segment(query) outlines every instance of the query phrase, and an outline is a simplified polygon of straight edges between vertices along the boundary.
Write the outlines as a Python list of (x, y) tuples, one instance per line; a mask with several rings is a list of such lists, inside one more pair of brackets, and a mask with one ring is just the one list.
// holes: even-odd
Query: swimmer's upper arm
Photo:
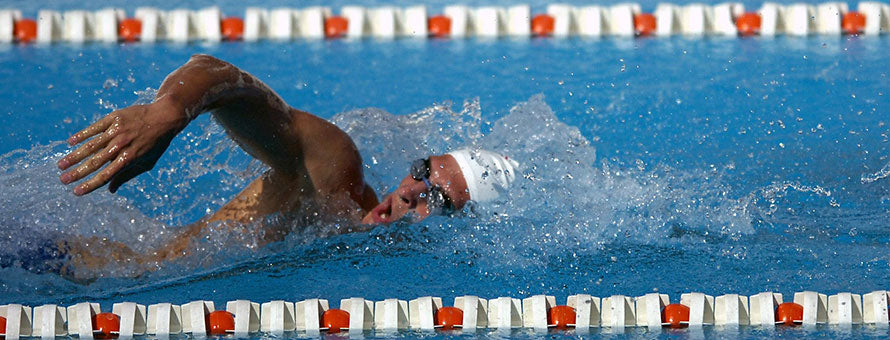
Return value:
[(189, 120), (204, 112), (211, 112), (220, 124), (225, 127), (230, 136), (247, 152), (271, 167), (284, 174), (295, 174), (299, 172), (303, 154), (303, 147), (300, 136), (305, 128), (293, 124), (296, 116), (307, 113), (291, 108), (270, 88), (257, 78), (229, 63), (207, 55), (195, 55), (184, 65), (169, 75), (158, 91), (157, 100), (169, 100), (180, 106)]

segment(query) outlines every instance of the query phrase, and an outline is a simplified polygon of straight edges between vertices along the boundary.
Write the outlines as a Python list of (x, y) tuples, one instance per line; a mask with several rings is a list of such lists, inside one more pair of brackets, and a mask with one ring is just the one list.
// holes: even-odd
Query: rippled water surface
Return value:
[[(677, 302), (681, 293), (695, 291), (711, 294), (781, 292), (788, 301), (796, 290), (865, 293), (890, 286), (890, 161), (887, 38), (817, 38), (801, 39), (708, 39), (428, 41), (309, 42), (205, 45), (1, 47), (0, 176), (0, 260), (33, 253), (51, 239), (98, 236), (129, 243), (142, 252), (166, 241), (176, 229), (218, 208), (265, 169), (236, 147), (207, 115), (195, 121), (173, 144), (155, 169), (127, 184), (115, 195), (103, 190), (78, 199), (59, 183), (55, 162), (68, 148), (59, 141), (111, 110), (149, 99), (161, 80), (194, 53), (210, 53), (257, 75), (294, 106), (331, 120), (352, 136), (364, 156), (367, 181), (381, 194), (395, 187), (412, 159), (470, 145), (500, 150), (521, 161), (521, 175), (510, 194), (494, 204), (480, 205), (456, 218), (432, 218), (417, 224), (398, 224), (341, 236), (318, 237), (330, 224), (291, 234), (285, 241), (257, 249), (222, 231), (203, 241), (197, 254), (135, 279), (121, 277), (127, 268), (104, 269), (91, 284), (72, 283), (54, 274), (32, 274), (15, 261), (0, 270), (0, 303), (69, 304), (90, 299), (108, 309), (118, 301), (185, 303), (194, 299), (271, 301), (326, 297), (335, 307), (340, 299), (357, 296), (373, 300), (441, 295), (449, 306), (454, 296), (470, 294), (488, 298), (551, 293), (562, 304), (568, 294), (637, 296), (658, 290)], [(888, 331), (869, 327), (761, 330), (757, 329), (687, 331), (656, 333), (630, 328), (624, 336), (679, 338), (718, 337), (886, 337)], [(534, 337), (541, 334), (519, 332), (513, 336)], [(616, 336), (596, 329), (592, 335)]]

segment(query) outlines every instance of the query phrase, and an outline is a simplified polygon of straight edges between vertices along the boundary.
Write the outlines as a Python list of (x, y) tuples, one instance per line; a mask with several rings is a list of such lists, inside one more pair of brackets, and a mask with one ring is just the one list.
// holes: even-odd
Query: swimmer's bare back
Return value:
[[(66, 171), (59, 178), (65, 185), (92, 176), (73, 187), (74, 195), (85, 195), (107, 184), (110, 191), (115, 192), (122, 184), (153, 167), (175, 137), (199, 114), (210, 112), (242, 149), (271, 168), (216, 212), (184, 228), (181, 235), (171, 243), (147, 256), (146, 261), (156, 262), (188, 254), (192, 239), (201, 235), (209, 223), (220, 225), (259, 225), (265, 216), (278, 213), (287, 215), (302, 207), (311, 206), (319, 213), (330, 214), (358, 223), (363, 215), (377, 204), (377, 195), (363, 182), (362, 161), (356, 147), (347, 134), (326, 120), (290, 107), (270, 88), (255, 77), (231, 64), (207, 55), (195, 55), (185, 64), (173, 72), (162, 82), (153, 104), (136, 105), (112, 112), (68, 139), (69, 145), (81, 145), (58, 161), (59, 168)], [(258, 244), (280, 240), (288, 231), (269, 228), (256, 233), (264, 238)], [(74, 253), (87, 251), (72, 246), (69, 242), (66, 246)]]

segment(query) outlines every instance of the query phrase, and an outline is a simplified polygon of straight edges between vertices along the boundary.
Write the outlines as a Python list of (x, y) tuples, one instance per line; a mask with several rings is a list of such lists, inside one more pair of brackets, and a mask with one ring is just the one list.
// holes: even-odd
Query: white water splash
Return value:
[[(682, 172), (660, 165), (648, 165), (640, 161), (634, 167), (624, 168), (596, 158), (596, 147), (574, 127), (562, 123), (539, 95), (513, 107), (508, 115), (492, 124), (491, 132), (483, 133), (479, 99), (467, 101), (457, 113), (449, 104), (435, 105), (411, 115), (392, 115), (378, 109), (352, 110), (331, 119), (354, 139), (365, 160), (365, 178), (381, 195), (392, 189), (405, 174), (411, 160), (467, 146), (487, 148), (506, 153), (521, 163), (521, 175), (511, 192), (499, 202), (466, 208), (467, 216), (450, 219), (436, 217), (421, 224), (430, 231), (409, 237), (422, 239), (416, 246), (436, 241), (444, 255), (457, 250), (479, 254), (493, 268), (519, 268), (540, 263), (548, 254), (599, 249), (604, 243), (628, 240), (645, 243), (673, 242), (674, 235), (703, 238), (752, 233), (753, 228), (745, 197), (733, 198), (720, 173), (709, 170)], [(64, 154), (64, 145), (37, 146), (0, 157), (0, 185), (4, 186), (2, 216), (7, 225), (14, 221), (22, 234), (61, 233), (65, 235), (98, 236), (126, 242), (140, 249), (148, 249), (170, 238), (176, 226), (213, 211), (258, 174), (262, 168), (234, 146), (217, 124), (209, 124), (180, 136), (164, 156), (171, 161), (125, 185), (120, 196), (101, 191), (77, 199), (58, 180), (54, 162)], [(198, 245), (199, 254), (151, 275), (153, 281), (163, 282), (165, 277), (187, 276), (257, 256), (255, 244), (226, 230), (219, 230)], [(297, 249), (325, 231), (344, 227), (339, 223), (316, 227), (315, 234), (301, 234), (269, 249), (284, 251)], [(28, 245), (12, 238), (2, 245), (13, 251)], [(122, 270), (102, 274), (110, 277), (127, 271)], [(363, 242), (375, 242), (373, 232)], [(467, 237), (453, 238), (456, 231)], [(153, 96), (150, 90), (142, 98)]]
[(890, 177), (890, 163), (887, 163), (882, 169), (872, 174), (863, 174), (860, 179), (862, 184), (868, 184), (876, 182), (885, 178)]
[[(648, 166), (640, 161), (634, 168), (622, 168), (596, 159), (596, 148), (576, 128), (562, 123), (539, 95), (526, 102), (517, 104), (508, 115), (495, 122), (488, 134), (466, 128), (459, 117), (475, 121), (475, 116), (465, 111), (477, 112), (477, 101), (471, 101), (464, 105), (464, 112), (459, 115), (440, 105), (409, 116), (394, 116), (376, 109), (355, 110), (338, 115), (333, 120), (351, 135), (369, 164), (366, 173), (381, 194), (391, 189), (405, 173), (410, 160), (467, 146), (491, 149), (503, 153), (520, 162), (520, 173), (510, 192), (498, 201), (465, 209), (469, 216), (453, 220), (436, 218), (425, 221), (425, 225), (442, 232), (441, 239), (433, 236), (447, 252), (459, 250), (479, 254), (483, 261), (497, 268), (514, 269), (539, 264), (544, 255), (576, 249), (598, 249), (603, 243), (629, 239), (644, 243), (668, 242), (680, 229), (682, 235), (735, 235), (753, 233), (753, 228), (744, 197), (732, 199), (728, 185), (720, 181), (721, 174), (710, 171), (683, 173), (660, 165)], [(465, 237), (452, 238), (453, 233), (466, 233)]]

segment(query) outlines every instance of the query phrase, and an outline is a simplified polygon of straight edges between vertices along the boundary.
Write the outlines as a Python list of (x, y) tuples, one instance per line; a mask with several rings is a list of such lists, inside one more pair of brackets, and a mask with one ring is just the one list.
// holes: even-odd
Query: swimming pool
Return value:
[[(469, 294), (487, 297), (553, 294), (561, 304), (571, 294), (638, 296), (657, 291), (677, 302), (683, 292), (754, 294), (769, 290), (789, 295), (804, 290), (863, 293), (887, 288), (890, 197), (888, 134), (886, 37), (814, 37), (809, 38), (741, 39), (578, 39), (387, 41), (312, 41), (175, 45), (1, 46), (0, 67), (5, 83), (0, 168), (3, 256), (30, 249), (46, 235), (101, 235), (136, 244), (163, 243), (171, 229), (197, 219), (222, 204), (262, 170), (205, 117), (175, 141), (156, 169), (111, 195), (106, 192), (75, 199), (58, 181), (54, 162), (67, 148), (57, 142), (109, 110), (150, 98), (151, 89), (193, 53), (209, 53), (257, 75), (294, 106), (330, 119), (353, 136), (366, 161), (366, 175), (379, 194), (392, 189), (412, 158), (474, 144), (505, 151), (523, 164), (521, 182), (504, 203), (479, 207), (471, 216), (381, 227), (365, 233), (318, 238), (331, 226), (323, 225), (259, 250), (241, 244), (234, 236), (219, 234), (205, 243), (205, 252), (138, 279), (104, 278), (88, 285), (74, 284), (52, 274), (35, 275), (19, 268), (0, 268), (0, 303), (68, 305), (87, 300), (103, 304), (104, 310), (119, 301), (184, 303), (193, 300), (299, 300), (318, 297), (333, 301), (358, 295), (370, 300), (440, 295), (449, 305), (452, 297)], [(706, 327), (704, 336), (751, 337), (771, 336), (886, 337), (888, 331), (864, 326), (847, 330), (824, 326), (815, 330), (746, 328), (727, 332)], [(691, 331), (655, 333), (628, 328), (629, 337), (698, 337)], [(115, 277), (120, 270), (98, 273)]]

